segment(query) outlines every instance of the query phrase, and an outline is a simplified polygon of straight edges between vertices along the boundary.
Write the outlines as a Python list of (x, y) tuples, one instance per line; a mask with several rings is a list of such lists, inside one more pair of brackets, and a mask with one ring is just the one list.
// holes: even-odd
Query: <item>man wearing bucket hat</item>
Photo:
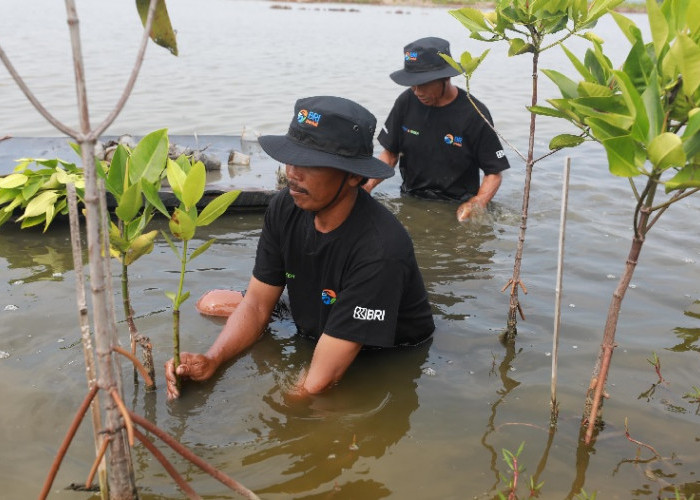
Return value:
[[(292, 315), (299, 333), (316, 341), (311, 364), (300, 378), (295, 389), (302, 395), (322, 392), (338, 381), (364, 346), (384, 348), (422, 344), (432, 336), (434, 325), (425, 287), (415, 258), (412, 241), (404, 228), (390, 212), (360, 187), (367, 178), (387, 178), (394, 174), (394, 169), (373, 156), (373, 139), (377, 120), (368, 110), (352, 101), (338, 97), (322, 96), (297, 100), (288, 133), (283, 136), (263, 136), (258, 140), (264, 151), (276, 160), (285, 164), (288, 186), (273, 197), (266, 212), (252, 275), (246, 293), (213, 344), (205, 354), (182, 353), (177, 375), (199, 381), (212, 377), (216, 369), (254, 344), (269, 322), (273, 309), (286, 286)], [(174, 367), (171, 359), (166, 365), (168, 399), (178, 397)]]
[[(474, 108), (465, 90), (455, 87), (449, 78), (461, 74), (445, 61), (439, 54), (450, 55), (449, 42), (440, 38), (427, 36), (408, 44), (404, 49), (404, 68), (389, 75), (393, 81), (409, 88), (399, 95), (377, 139), (385, 149), (378, 157), (394, 168), (398, 164), (402, 179), (401, 192), (423, 198), (458, 201), (457, 217), (460, 221), (467, 219), (474, 210), (484, 209), (500, 188), (502, 171), (510, 167), (497, 135)], [(492, 123), (487, 107), (471, 96), (479, 111)], [(383, 179), (375, 178), (364, 185), (368, 193)], [(480, 170), (484, 172), (483, 182), (480, 182)]]

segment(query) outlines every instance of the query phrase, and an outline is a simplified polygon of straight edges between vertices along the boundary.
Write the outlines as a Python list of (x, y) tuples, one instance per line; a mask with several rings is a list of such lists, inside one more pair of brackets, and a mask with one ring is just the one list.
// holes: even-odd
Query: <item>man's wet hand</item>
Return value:
[(165, 364), (166, 389), (168, 401), (178, 398), (180, 394), (176, 381), (176, 372), (181, 381), (189, 379), (196, 381), (203, 381), (209, 378), (213, 374), (216, 369), (215, 363), (205, 355), (185, 352), (180, 353), (180, 363), (176, 371), (174, 365), (174, 361), (171, 357)]

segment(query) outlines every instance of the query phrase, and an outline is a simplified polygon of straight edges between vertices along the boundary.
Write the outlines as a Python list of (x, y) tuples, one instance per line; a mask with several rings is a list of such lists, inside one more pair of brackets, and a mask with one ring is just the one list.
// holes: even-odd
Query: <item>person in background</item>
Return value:
[(181, 353), (181, 363), (176, 369), (172, 359), (165, 363), (168, 399), (179, 397), (174, 374), (197, 381), (209, 379), (217, 369), (252, 346), (264, 331), (274, 307), (286, 286), (292, 316), (299, 334), (309, 337), (316, 342), (310, 365), (300, 376), (291, 394), (299, 396), (323, 392), (338, 382), (363, 347), (389, 348), (423, 344), (431, 338), (435, 327), (423, 280), (415, 258), (412, 240), (398, 220), (382, 205), (360, 187), (367, 178), (386, 178), (394, 175), (394, 170), (373, 156), (373, 139), (377, 120), (367, 109), (352, 101), (334, 96), (320, 96), (297, 100), (288, 133), (283, 136), (263, 136), (258, 139), (263, 150), (273, 158), (285, 164), (288, 186), (273, 197), (266, 212), (251, 279), (245, 294), (206, 354)]
[[(404, 49), (404, 68), (389, 75), (395, 83), (409, 87), (396, 100), (377, 141), (385, 148), (378, 157), (392, 167), (398, 164), (402, 179), (401, 192), (423, 198), (460, 202), (456, 214), (458, 221), (466, 220), (471, 214), (484, 209), (498, 191), (502, 178), (501, 172), (510, 166), (497, 135), (480, 113), (492, 124), (490, 113), (484, 104), (451, 83), (451, 77), (461, 74), (439, 55), (450, 55), (449, 42), (440, 38), (427, 36), (408, 44)], [(384, 179), (375, 178), (368, 181), (364, 187), (369, 192)], [(480, 182), (480, 170), (484, 173)]]

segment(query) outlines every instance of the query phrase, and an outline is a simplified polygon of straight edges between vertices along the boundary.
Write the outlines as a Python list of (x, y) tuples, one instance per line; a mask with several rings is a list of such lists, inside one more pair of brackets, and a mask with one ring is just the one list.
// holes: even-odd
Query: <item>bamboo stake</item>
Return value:
[(561, 315), (561, 297), (564, 251), (566, 220), (568, 201), (568, 193), (570, 173), (571, 157), (566, 157), (563, 175), (561, 211), (560, 218), (560, 228), (558, 253), (557, 274), (555, 292), (554, 331), (553, 336), (552, 359), (551, 396), (551, 411), (550, 422), (555, 423), (557, 418), (558, 408), (556, 389), (557, 384), (558, 356), (559, 338)]
[[(83, 350), (88, 388), (95, 386), (97, 379), (94, 356), (94, 350), (90, 330), (88, 311), (86, 301), (84, 268), (82, 261), (82, 245), (80, 237), (80, 227), (75, 186), (72, 182), (66, 185), (69, 213), (69, 220), (73, 263), (76, 276), (76, 297)], [(100, 456), (99, 433), (102, 427), (102, 421), (99, 403), (99, 395), (96, 395), (90, 406), (96, 456)], [(99, 462), (98, 476), (102, 500), (107, 500), (108, 494), (108, 489), (106, 463), (102, 452), (102, 457)]]

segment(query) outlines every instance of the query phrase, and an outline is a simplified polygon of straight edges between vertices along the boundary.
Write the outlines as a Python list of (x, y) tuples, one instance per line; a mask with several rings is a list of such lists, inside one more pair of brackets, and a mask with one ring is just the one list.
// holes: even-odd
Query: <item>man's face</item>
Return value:
[(286, 174), (288, 181), (290, 195), (292, 196), (295, 203), (301, 209), (309, 211), (317, 211), (326, 207), (334, 198), (346, 174), (342, 171), (331, 167), (302, 167), (286, 164)]
[(423, 105), (430, 106), (436, 106), (443, 93), (445, 84), (444, 80), (440, 79), (419, 85), (411, 86), (411, 89)]

